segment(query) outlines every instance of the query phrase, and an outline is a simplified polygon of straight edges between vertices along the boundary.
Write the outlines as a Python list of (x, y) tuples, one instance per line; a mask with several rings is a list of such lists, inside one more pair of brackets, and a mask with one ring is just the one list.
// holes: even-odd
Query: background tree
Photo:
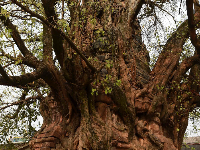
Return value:
[[(18, 122), (28, 121), (28, 135), (35, 131), (30, 123), (36, 119), (38, 106), (44, 121), (41, 128), (33, 137), (29, 143), (32, 149), (50, 148), (55, 149), (149, 149), (172, 149), (170, 150), (181, 149), (182, 142), (188, 121), (189, 112), (199, 105), (199, 86), (200, 60), (199, 55), (200, 51), (196, 30), (199, 26), (200, 17), (198, 1), (194, 1), (195, 15), (193, 9), (193, 1), (187, 1), (188, 20), (184, 21), (168, 39), (161, 52), (152, 71), (149, 67), (149, 55), (141, 37), (141, 28), (137, 16), (144, 5), (141, 17), (153, 17), (159, 22), (156, 11), (168, 11), (164, 9), (166, 1), (135, 0), (125, 1), (111, 1), (103, 0), (97, 1), (57, 0), (19, 0), (11, 0), (0, 3), (1, 11), (0, 17), (1, 23), (1, 49), (0, 84), (17, 88), (21, 95), (18, 100), (12, 103), (1, 102), (2, 116), (5, 136), (9, 128), (16, 127)], [(183, 58), (181, 54), (183, 50), (183, 46), (189, 37), (195, 47), (195, 54), (190, 57)], [(7, 122), (16, 122), (15, 126)], [(3, 39), (7, 39), (7, 44)], [(10, 120), (5, 123), (5, 119)]]

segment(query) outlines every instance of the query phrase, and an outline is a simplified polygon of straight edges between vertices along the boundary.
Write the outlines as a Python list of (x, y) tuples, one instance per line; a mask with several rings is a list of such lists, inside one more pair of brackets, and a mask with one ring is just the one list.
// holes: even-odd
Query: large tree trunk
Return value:
[[(76, 150), (87, 149), (112, 150), (116, 149), (151, 150), (180, 150), (183, 138), (187, 125), (189, 113), (193, 108), (199, 97), (196, 93), (199, 89), (199, 86), (193, 86), (194, 82), (198, 80), (198, 76), (193, 73), (199, 73), (199, 66), (196, 64), (199, 60), (199, 56), (195, 56), (185, 59), (181, 64), (179, 61), (183, 45), (189, 36), (189, 30), (186, 21), (176, 30), (168, 40), (159, 57), (152, 72), (149, 67), (149, 55), (147, 49), (142, 41), (140, 24), (136, 17), (142, 6), (145, 0), (115, 1), (107, 1), (102, 0), (93, 2), (89, 0), (80, 2), (75, 0), (67, 1), (70, 12), (70, 30), (60, 27), (61, 29), (56, 28), (59, 19), (56, 17), (54, 0), (42, 0), (45, 13), (47, 20), (36, 15), (22, 6), (16, 1), (11, 1), (15, 3), (27, 12), (43, 21), (44, 25), (43, 50), (43, 61), (38, 61), (34, 60), (32, 64), (40, 74), (38, 76), (42, 78), (49, 87), (51, 91), (49, 95), (41, 100), (40, 109), (44, 122), (39, 132), (34, 136), (30, 142), (31, 149), (55, 149), (60, 150), (65, 149)], [(52, 48), (60, 65), (55, 65), (52, 54)], [(191, 74), (183, 79), (184, 75), (189, 68), (192, 68)], [(12, 28), (9, 21), (4, 21), (5, 26)], [(200, 16), (196, 13), (196, 23), (200, 21)], [(23, 55), (27, 57), (30, 56), (25, 49)], [(13, 29), (13, 35), (17, 34)], [(8, 20), (5, 18), (0, 18), (2, 20)], [(18, 43), (18, 48), (22, 45)]]
[[(66, 52), (62, 59), (64, 63), (60, 65), (64, 68), (63, 74), (51, 73), (52, 79), (47, 78), (45, 81), (51, 86), (51, 94), (41, 102), (41, 113), (44, 119), (43, 125), (41, 129), (34, 137), (30, 143), (31, 148), (36, 149), (48, 148), (57, 149), (115, 149), (154, 150), (156, 149), (169, 150), (181, 149), (182, 142), (187, 123), (189, 111), (188, 106), (193, 104), (188, 101), (190, 96), (184, 93), (186, 83), (180, 85), (181, 78), (177, 71), (178, 63), (183, 44), (188, 37), (187, 22), (183, 23), (168, 41), (152, 73), (148, 67), (149, 59), (148, 53), (141, 37), (141, 29), (134, 13), (141, 8), (141, 1), (137, 1), (133, 8), (129, 7), (127, 3), (117, 1), (112, 4), (106, 1), (91, 2), (90, 8), (84, 0), (82, 6), (78, 7), (72, 4), (70, 8), (71, 22), (71, 33), (68, 34), (74, 42), (83, 52), (86, 57), (92, 56), (90, 63), (100, 70), (95, 76), (96, 80), (91, 78), (92, 71), (86, 67), (86, 63), (70, 48), (66, 41), (64, 45)], [(123, 83), (119, 86), (116, 83), (117, 79)], [(178, 37), (179, 33), (185, 33)], [(44, 9), (46, 4), (44, 1)], [(46, 12), (47, 17), (49, 12)], [(54, 34), (54, 29), (51, 34)], [(53, 68), (49, 67), (50, 71)]]

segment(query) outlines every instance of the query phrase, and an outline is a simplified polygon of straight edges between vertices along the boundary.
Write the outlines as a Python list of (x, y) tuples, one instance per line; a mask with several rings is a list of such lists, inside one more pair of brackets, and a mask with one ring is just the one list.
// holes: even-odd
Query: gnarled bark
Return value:
[[(152, 72), (149, 67), (149, 55), (141, 37), (141, 29), (139, 23), (136, 17), (145, 1), (141, 0), (119, 1), (92, 1), (88, 0), (82, 2), (74, 0), (66, 2), (71, 15), (69, 26), (69, 31), (63, 27), (60, 28), (58, 24), (59, 19), (55, 9), (56, 1), (46, 0), (41, 0), (45, 15), (36, 13), (20, 2), (16, 0), (12, 0), (12, 3), (16, 5), (26, 12), (43, 22), (43, 56), (40, 61), (30, 52), (20, 37), (20, 34), (10, 20), (3, 15), (0, 15), (0, 19), (8, 29), (12, 29), (12, 36), (20, 51), (23, 55), (23, 62), (36, 70), (32, 73), (19, 76), (9, 76), (1, 65), (0, 68), (0, 84), (19, 87), (26, 86), (32, 82), (39, 79), (50, 88), (50, 94), (46, 97), (40, 97), (40, 111), (44, 121), (41, 129), (29, 142), (31, 149), (35, 150), (44, 149), (55, 149), (59, 150), (64, 149), (114, 149), (153, 150), (157, 149), (164, 150), (180, 150), (185, 130), (186, 130), (189, 113), (198, 104), (199, 96), (196, 94), (200, 88), (197, 82), (200, 79), (193, 73), (199, 73), (199, 56), (195, 55), (186, 59), (179, 65), (179, 60), (183, 49), (183, 45), (188, 38), (191, 28), (186, 21), (176, 30), (168, 40)], [(189, 68), (192, 68), (190, 75), (186, 77), (186, 81), (182, 82)], [(56, 65), (53, 59), (53, 50), (56, 54), (54, 59), (58, 61), (59, 65)], [(195, 25), (199, 22), (198, 12), (194, 21)], [(34, 82), (30, 85), (34, 86)]]

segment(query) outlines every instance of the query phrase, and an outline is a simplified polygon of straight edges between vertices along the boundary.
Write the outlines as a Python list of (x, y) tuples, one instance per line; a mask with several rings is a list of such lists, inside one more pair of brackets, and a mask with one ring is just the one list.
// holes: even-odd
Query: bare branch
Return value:
[[(20, 35), (16, 28), (11, 22), (8, 17), (2, 16), (1, 14), (0, 19), (4, 24), (6, 27), (12, 30), (11, 33), (11, 35), (17, 45), (19, 49), (27, 60), (28, 61), (29, 59), (29, 63), (36, 67), (38, 65), (38, 61), (36, 57), (34, 57), (32, 53), (28, 50), (20, 36)], [(0, 8), (1, 10), (1, 6)]]
[(40, 99), (43, 97), (39, 96), (31, 96), (33, 97), (29, 97), (25, 99), (17, 101), (18, 102), (14, 102), (8, 105), (1, 108), (0, 109), (1, 110), (3, 110), (7, 108), (12, 106), (21, 104), (22, 103), (27, 102), (34, 99), (37, 100), (35, 99)]
[(164, 9), (159, 5), (154, 2), (150, 1), (148, 1), (157, 7), (161, 10), (165, 12), (169, 15), (174, 19), (174, 16)]
[(11, 80), (2, 66), (1, 64), (0, 67), (0, 73), (5, 80), (9, 83), (13, 82)]
[(20, 76), (10, 76), (10, 78), (9, 76), (10, 82), (7, 81), (4, 77), (5, 76), (0, 76), (0, 85), (15, 86), (22, 86), (34, 81), (40, 78), (42, 78), (42, 76), (46, 74), (46, 68), (42, 67), (38, 68), (38, 70), (34, 72), (25, 74)]
[(180, 82), (182, 76), (185, 75), (186, 72), (196, 64), (200, 64), (200, 60), (199, 56), (196, 55), (185, 59), (179, 66), (177, 70), (176, 70), (174, 75), (173, 76), (173, 81), (177, 81)]
[(4, 52), (5, 51), (0, 48), (0, 52), (3, 54), (0, 54), (0, 56), (4, 56), (9, 59), (15, 62), (19, 61), (18, 66), (20, 64), (24, 64), (30, 67), (35, 68), (35, 64), (34, 66), (32, 63), (31, 64), (29, 60), (25, 58), (21, 55), (19, 55), (16, 57), (11, 56), (11, 55)]

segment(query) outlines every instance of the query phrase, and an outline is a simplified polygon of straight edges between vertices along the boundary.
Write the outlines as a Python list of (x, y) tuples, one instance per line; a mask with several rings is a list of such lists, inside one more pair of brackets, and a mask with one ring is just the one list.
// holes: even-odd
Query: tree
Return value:
[[(187, 125), (189, 113), (196, 107), (200, 106), (199, 86), (200, 60), (200, 45), (195, 31), (199, 26), (200, 14), (198, 1), (194, 1), (195, 15), (193, 11), (193, 1), (187, 1), (188, 20), (184, 21), (169, 38), (163, 48), (153, 69), (149, 69), (149, 55), (145, 45), (142, 41), (140, 24), (137, 18), (142, 6), (146, 6), (142, 14), (143, 17), (151, 16), (158, 17), (154, 15), (157, 7), (162, 11), (167, 11), (162, 7), (167, 1), (146, 1), (142, 0), (120, 1), (111, 1), (103, 0), (99, 1), (53, 0), (20, 0), (11, 0), (0, 2), (1, 12), (0, 16), (2, 33), (1, 40), (6, 38), (9, 43), (1, 42), (0, 84), (18, 88), (21, 95), (19, 99), (11, 104), (2, 103), (1, 110), (16, 106), (8, 113), (4, 114), (5, 118), (17, 121), (21, 118), (28, 116), (28, 135), (34, 130), (31, 125), (33, 118), (39, 114), (35, 110), (38, 106), (44, 121), (42, 127), (32, 138), (29, 143), (32, 149), (97, 149), (163, 149), (180, 150)], [(190, 57), (182, 58), (183, 46), (189, 37), (195, 48), (195, 54)], [(12, 73), (17, 69), (17, 73)]]

